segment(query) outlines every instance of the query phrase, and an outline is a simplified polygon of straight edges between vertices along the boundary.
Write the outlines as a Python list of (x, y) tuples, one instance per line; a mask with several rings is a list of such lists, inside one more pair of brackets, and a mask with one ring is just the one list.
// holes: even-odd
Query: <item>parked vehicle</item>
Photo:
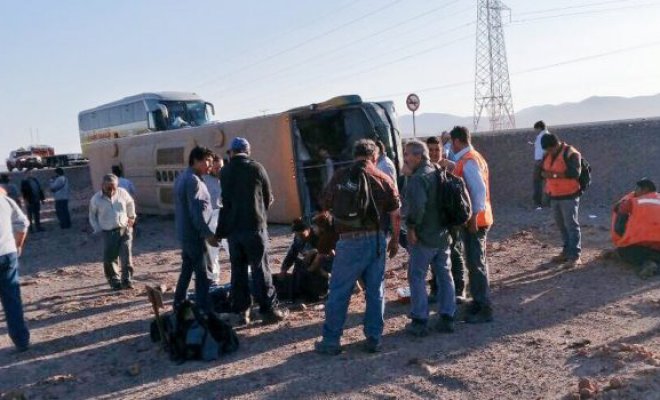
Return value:
[(231, 139), (238, 136), (247, 138), (252, 144), (252, 157), (264, 165), (271, 179), (275, 202), (269, 211), (269, 221), (285, 224), (302, 215), (309, 216), (318, 209), (318, 199), (323, 186), (322, 177), (326, 164), (320, 153), (323, 148), (328, 153), (336, 168), (351, 162), (353, 142), (361, 138), (379, 139), (384, 142), (389, 156), (399, 169), (403, 163), (401, 139), (393, 102), (372, 103), (363, 101), (356, 95), (333, 98), (325, 102), (297, 108), (280, 113), (241, 120), (203, 124), (199, 126), (153, 133), (128, 136), (109, 140), (87, 141), (86, 148), (90, 163), (90, 172), (94, 187), (99, 187), (102, 177), (114, 165), (121, 166), (125, 176), (133, 181), (137, 190), (137, 201), (142, 213), (171, 214), (174, 208), (173, 182), (186, 167), (188, 154), (193, 147), (199, 145), (208, 147), (223, 157)]
[(24, 149), (17, 150), (11, 151), (9, 156), (6, 161), (7, 170), (11, 172), (15, 169), (19, 171), (26, 169), (38, 168), (40, 169), (44, 167), (42, 157), (33, 153), (32, 151)]

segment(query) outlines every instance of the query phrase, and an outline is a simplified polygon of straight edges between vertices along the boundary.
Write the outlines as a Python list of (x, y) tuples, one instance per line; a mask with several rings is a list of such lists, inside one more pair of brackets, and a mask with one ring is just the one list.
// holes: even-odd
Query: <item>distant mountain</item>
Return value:
[[(641, 96), (629, 98), (610, 96), (599, 97), (595, 96), (576, 103), (564, 103), (557, 105), (545, 105), (529, 107), (516, 113), (516, 127), (521, 128), (531, 128), (536, 121), (544, 120), (549, 126), (592, 122), (641, 118), (660, 117), (660, 94), (649, 96)], [(449, 114), (435, 113), (425, 113), (416, 116), (417, 136), (426, 136), (437, 134), (456, 125), (464, 125), (472, 129), (472, 117), (463, 117)], [(403, 136), (412, 136), (413, 127), (412, 120), (412, 115), (404, 115), (398, 119)], [(479, 130), (487, 130), (487, 119), (482, 119)]]

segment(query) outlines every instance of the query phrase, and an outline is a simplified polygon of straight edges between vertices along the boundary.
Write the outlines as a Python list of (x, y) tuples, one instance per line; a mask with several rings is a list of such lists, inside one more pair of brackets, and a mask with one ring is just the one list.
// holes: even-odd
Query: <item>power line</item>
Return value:
[(558, 7), (546, 9), (527, 12), (519, 13), (514, 14), (517, 16), (540, 14), (550, 12), (567, 10), (572, 9), (583, 8), (604, 5), (616, 3), (628, 2), (631, 0), (608, 0), (610, 1), (605, 1), (588, 3), (577, 5), (562, 7)]
[(311, 42), (336, 32), (348, 26), (379, 13), (393, 6), (402, 1), (403, 0), (393, 0), (380, 8), (353, 19), (336, 27), (321, 33), (287, 48), (256, 61), (233, 70), (221, 76), (202, 83), (196, 87), (205, 86), (222, 79), (225, 79), (236, 74), (259, 65), (304, 46)]
[(635, 9), (647, 7), (653, 7), (660, 6), (660, 3), (649, 3), (632, 5), (619, 7), (596, 10), (592, 10), (569, 13), (560, 14), (524, 19), (510, 21), (512, 25), (514, 25), (548, 19), (560, 18), (564, 17), (575, 16), (590, 15), (609, 12), (614, 11), (618, 11), (626, 9)]
[[(328, 57), (341, 51), (354, 46), (372, 38), (394, 30), (402, 26), (431, 15), (448, 7), (453, 4), (458, 3), (458, 0), (454, 0), (442, 6), (440, 6), (416, 15), (401, 22), (383, 29), (353, 40), (349, 43), (336, 47), (294, 63), (288, 65), (278, 70), (241, 84), (234, 85), (223, 89), (222, 92), (243, 88), (247, 85), (252, 85), (256, 83), (291, 70), (297, 69), (310, 63), (315, 62)], [(444, 16), (445, 18), (457, 15), (473, 8), (472, 7), (460, 10), (458, 12)], [(418, 25), (413, 31), (419, 29)], [(392, 49), (389, 51), (397, 51)]]

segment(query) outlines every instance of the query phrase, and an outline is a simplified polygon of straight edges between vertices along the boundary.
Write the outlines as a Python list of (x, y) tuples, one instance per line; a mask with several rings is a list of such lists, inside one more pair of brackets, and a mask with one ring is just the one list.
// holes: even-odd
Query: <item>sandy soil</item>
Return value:
[[(499, 210), (498, 223), (490, 235), (489, 254), (496, 322), (477, 326), (459, 324), (455, 334), (415, 339), (403, 333), (408, 306), (397, 303), (395, 289), (406, 285), (405, 252), (388, 262), (386, 324), (383, 353), (372, 355), (360, 351), (363, 300), (354, 295), (344, 338), (345, 352), (337, 357), (318, 356), (311, 350), (321, 331), (323, 312), (312, 308), (292, 313), (290, 320), (277, 326), (254, 325), (238, 331), (242, 343), (239, 351), (217, 362), (188, 362), (177, 366), (147, 337), (152, 313), (143, 289), (144, 284), (166, 284), (170, 289), (177, 279), (180, 261), (171, 218), (143, 218), (140, 236), (135, 240), (136, 290), (112, 293), (105, 284), (100, 262), (101, 242), (86, 231), (85, 213), (86, 192), (74, 204), (74, 230), (60, 231), (52, 220), (45, 225), (48, 231), (30, 236), (21, 266), (23, 297), (34, 345), (27, 353), (15, 353), (7, 336), (3, 318), (0, 322), (0, 392), (3, 398), (55, 399), (129, 399), (300, 398), (416, 399), (421, 398), (464, 399), (542, 399), (577, 398), (579, 378), (590, 379), (582, 384), (598, 386), (598, 399), (660, 399), (660, 278), (642, 281), (620, 263), (600, 257), (602, 250), (608, 248), (607, 216), (601, 209), (590, 219), (588, 211), (582, 211), (585, 265), (575, 270), (561, 270), (546, 261), (559, 250), (557, 236), (547, 211)], [(277, 268), (290, 240), (287, 227), (272, 226), (272, 263)], [(171, 302), (171, 289), (164, 296)], [(46, 209), (52, 219), (52, 205)]]

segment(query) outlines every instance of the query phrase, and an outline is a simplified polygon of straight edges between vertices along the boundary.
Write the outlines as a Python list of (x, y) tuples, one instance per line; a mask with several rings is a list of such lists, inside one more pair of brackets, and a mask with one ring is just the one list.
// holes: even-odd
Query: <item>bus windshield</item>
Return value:
[(200, 101), (160, 101), (159, 103), (165, 106), (168, 111), (168, 116), (167, 120), (168, 128), (179, 128), (185, 126), (200, 126), (209, 122), (209, 115), (207, 112), (207, 103)]

